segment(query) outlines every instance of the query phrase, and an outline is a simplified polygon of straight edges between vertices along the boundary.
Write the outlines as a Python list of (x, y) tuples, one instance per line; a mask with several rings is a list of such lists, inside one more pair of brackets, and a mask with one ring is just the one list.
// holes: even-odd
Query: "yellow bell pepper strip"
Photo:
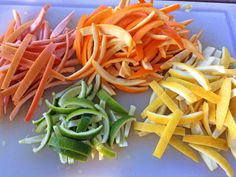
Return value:
[(226, 139), (227, 138), (228, 145), (232, 153), (232, 154), (236, 160), (236, 139), (235, 139), (231, 136), (231, 132), (228, 132), (227, 135)]
[(210, 91), (208, 91), (203, 88), (202, 87), (187, 81), (181, 79), (170, 77), (165, 80), (170, 81), (174, 81), (182, 84), (186, 87), (190, 89), (194, 94), (209, 101), (213, 103), (218, 103), (218, 102), (220, 99), (220, 97), (216, 94)]
[[(145, 108), (141, 114), (142, 119), (143, 118), (147, 117), (147, 111), (151, 111), (151, 112), (155, 111), (160, 107), (164, 104), (163, 103), (162, 100), (158, 97), (156, 98)], [(166, 93), (167, 93), (169, 97), (173, 98), (177, 96), (177, 94), (167, 90)]]
[[(181, 125), (193, 123), (199, 121), (203, 119), (203, 112), (202, 111), (191, 113), (187, 115), (182, 116), (178, 124), (179, 125)], [(147, 111), (147, 118), (152, 121), (159, 124), (164, 124), (164, 125), (168, 124), (168, 123), (171, 119), (172, 118), (172, 114), (168, 115), (166, 115), (158, 114), (153, 112)]]
[(184, 86), (176, 82), (168, 81), (161, 81), (160, 83), (163, 87), (172, 91), (183, 97), (185, 100), (191, 104), (197, 101), (197, 97), (195, 96), (191, 90)]
[(233, 169), (227, 160), (221, 155), (216, 151), (215, 151), (212, 149), (211, 148), (199, 145), (196, 145), (190, 144), (191, 147), (204, 154), (208, 156), (212, 159), (217, 162), (219, 166), (221, 166), (226, 173), (228, 177), (232, 177), (234, 176), (234, 172)]
[(224, 66), (226, 69), (228, 68), (231, 62), (231, 57), (229, 51), (228, 52), (227, 48), (223, 47), (222, 51), (223, 49), (223, 52), (222, 57), (220, 61), (220, 65)]
[(215, 124), (216, 118), (216, 105), (210, 102), (208, 102), (209, 110), (209, 120), (208, 120), (210, 124)]
[[(164, 130), (166, 126), (158, 124), (154, 124), (141, 122), (134, 122), (134, 129), (139, 131), (151, 133), (156, 133), (157, 135), (161, 135)], [(185, 129), (181, 127), (177, 127), (174, 132), (174, 135), (183, 136), (185, 136)]]
[(211, 90), (210, 85), (208, 79), (204, 76), (205, 75), (193, 67), (189, 65), (182, 63), (176, 62), (171, 63), (173, 64), (173, 66), (177, 67), (177, 68), (185, 70), (198, 81), (198, 83), (204, 87), (207, 91)]
[(212, 135), (212, 132), (210, 128), (209, 121), (209, 106), (207, 102), (204, 102), (202, 106), (202, 110), (204, 115), (203, 118), (203, 123), (204, 127), (206, 130), (208, 134), (208, 135)]
[(232, 138), (235, 139), (236, 139), (236, 124), (234, 118), (231, 113), (230, 110), (229, 110), (226, 117), (225, 124), (228, 128), (229, 133), (230, 133)]
[(222, 84), (222, 86), (219, 93), (220, 97), (220, 101), (217, 103), (216, 112), (216, 128), (219, 130), (221, 130), (224, 124), (226, 116), (228, 111), (231, 95), (231, 79), (229, 78), (225, 78)]
[(172, 136), (175, 129), (178, 124), (179, 121), (183, 114), (183, 112), (179, 110), (176, 110), (173, 114), (171, 121), (169, 121), (167, 125), (166, 126), (166, 127), (161, 135), (160, 139), (153, 154), (155, 157), (160, 158), (161, 158), (164, 153), (167, 146)]
[[(181, 140), (174, 136), (173, 135), (169, 142), (169, 144), (175, 148), (177, 150), (185, 155), (191, 159), (196, 162), (200, 162), (198, 161), (198, 157), (194, 151), (186, 144), (181, 141)], [(156, 135), (161, 136), (162, 133), (165, 127), (166, 126), (155, 124), (145, 123), (139, 122), (135, 122), (134, 125), (134, 129), (139, 131), (153, 133), (158, 134)], [(180, 135), (181, 132), (177, 132), (180, 130), (182, 131), (179, 126), (175, 130), (174, 134), (176, 135)], [(184, 136), (184, 133), (183, 135), (180, 136)]]
[(214, 148), (221, 150), (227, 151), (228, 150), (228, 146), (226, 141), (224, 139), (220, 138), (218, 138), (216, 139), (211, 136), (199, 135), (187, 135), (183, 137), (183, 141), (189, 143), (194, 144), (201, 145)]

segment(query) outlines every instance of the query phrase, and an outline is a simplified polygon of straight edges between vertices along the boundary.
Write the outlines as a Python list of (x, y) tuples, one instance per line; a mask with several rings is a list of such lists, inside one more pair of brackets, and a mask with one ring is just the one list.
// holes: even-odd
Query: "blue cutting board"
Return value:
[[(58, 158), (57, 154), (47, 149), (37, 154), (32, 153), (32, 147), (28, 145), (19, 145), (18, 140), (24, 137), (33, 135), (33, 126), (30, 124), (25, 124), (23, 118), (27, 110), (28, 104), (21, 110), (15, 122), (9, 122), (7, 116), (0, 124), (0, 177), (96, 177), (171, 177), (175, 176), (188, 177), (217, 177), (226, 176), (223, 170), (220, 168), (213, 172), (209, 171), (203, 162), (197, 164), (175, 150), (170, 146), (161, 160), (154, 158), (152, 154), (158, 140), (156, 136), (150, 135), (143, 137), (138, 137), (133, 131), (131, 134), (128, 147), (123, 149), (116, 149), (118, 153), (118, 157), (115, 161), (107, 159), (102, 161), (96, 160), (90, 161), (84, 164), (78, 164), (71, 166), (61, 165)], [(180, 21), (193, 18), (195, 22), (188, 28), (197, 33), (200, 30), (205, 30), (201, 39), (204, 46), (214, 46), (220, 49), (224, 46), (228, 48), (234, 57), (236, 57), (236, 4), (198, 3), (187, 3), (192, 5), (193, 9), (188, 14), (183, 9), (175, 13), (177, 19)], [(70, 12), (73, 10), (77, 13), (73, 19), (72, 27), (74, 26), (79, 16), (85, 13), (90, 13), (100, 4), (110, 5), (114, 6), (119, 2), (116, 0), (82, 1), (69, 0), (71, 1), (61, 1), (51, 0), (52, 7), (49, 11), (46, 17), (54, 26)], [(14, 7), (21, 13), (24, 20), (31, 18), (38, 12), (43, 4), (49, 1), (23, 0), (19, 1), (15, 0), (10, 0), (6, 1), (0, 1), (0, 6), (1, 10), (0, 17), (1, 21), (0, 32), (3, 33), (7, 25), (12, 18), (11, 12)], [(147, 93), (134, 95), (118, 93), (117, 99), (128, 108), (130, 104), (136, 105), (138, 109), (139, 114), (148, 103), (150, 91)], [(236, 161), (229, 152), (225, 156), (231, 163), (233, 169), (236, 169)], [(172, 4), (176, 2), (163, 1), (154, 3), (156, 7), (162, 7), (166, 4)], [(46, 108), (44, 105), (38, 108), (35, 118), (38, 118)], [(47, 91), (43, 98), (49, 98), (52, 91), (60, 90), (60, 88), (56, 88)], [(181, 2), (181, 4), (186, 4), (186, 2)]]

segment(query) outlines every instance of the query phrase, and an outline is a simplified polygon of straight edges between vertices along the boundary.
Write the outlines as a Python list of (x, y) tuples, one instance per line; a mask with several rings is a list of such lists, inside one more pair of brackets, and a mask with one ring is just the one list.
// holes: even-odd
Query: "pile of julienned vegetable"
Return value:
[[(221, 151), (227, 151), (230, 149), (235, 159), (236, 157), (236, 124), (235, 120), (236, 112), (236, 81), (235, 77), (236, 73), (236, 69), (230, 69), (235, 61), (231, 57), (227, 49), (223, 47), (223, 53), (212, 47), (208, 47), (203, 51), (204, 59), (200, 61), (195, 58), (189, 58), (185, 63), (173, 62), (172, 67), (166, 75), (167, 79), (158, 83), (155, 81), (151, 82), (150, 86), (154, 91), (149, 104), (142, 113), (142, 117), (146, 118), (145, 122), (135, 122), (134, 129), (141, 131), (140, 135), (144, 135), (147, 133), (156, 133), (160, 138), (153, 155), (159, 158), (161, 158), (168, 144), (169, 144), (188, 157), (197, 162), (199, 158), (194, 150), (198, 151), (200, 156), (211, 171), (215, 170), (219, 164), (225, 171), (229, 177), (234, 177), (234, 172), (228, 161), (221, 155)], [(178, 134), (181, 138), (176, 137)]]
[(97, 72), (102, 78), (102, 86), (111, 94), (115, 94), (114, 88), (130, 93), (145, 92), (148, 88), (148, 83), (153, 80), (160, 80), (164, 77), (160, 74), (171, 66), (168, 65), (170, 61), (182, 61), (193, 54), (199, 59), (204, 58), (197, 49), (197, 43), (200, 33), (193, 35), (189, 40), (189, 32), (186, 28), (192, 21), (192, 19), (181, 22), (177, 22), (174, 17), (170, 13), (180, 8), (179, 4), (172, 5), (159, 9), (155, 8), (152, 3), (147, 3), (144, 1), (131, 5), (126, 0), (121, 2), (118, 6), (114, 8), (101, 5), (90, 15), (82, 15), (77, 25), (74, 46), (77, 57), (82, 65), (81, 69), (66, 78), (69, 80), (75, 80), (88, 77), (88, 83), (94, 78)]
[(35, 126), (35, 132), (39, 135), (21, 140), (18, 143), (31, 144), (39, 143), (38, 147), (33, 148), (34, 153), (41, 150), (46, 146), (50, 147), (58, 153), (62, 163), (74, 163), (75, 160), (82, 162), (86, 161), (91, 154), (94, 157), (96, 150), (99, 154), (99, 159), (101, 159), (105, 156), (111, 158), (115, 158), (117, 153), (110, 149), (115, 144), (121, 147), (124, 147), (128, 145), (127, 140), (131, 126), (131, 122), (135, 120), (134, 113), (136, 108), (131, 105), (129, 112), (111, 97), (107, 92), (100, 88), (101, 82), (101, 78), (97, 74), (95, 83), (88, 85), (83, 80), (78, 82), (61, 92), (54, 94), (52, 102), (46, 101), (46, 105), (48, 106), (49, 110), (43, 114), (43, 117), (33, 122)]
[(70, 59), (74, 52), (72, 46), (75, 34), (75, 30), (68, 28), (67, 26), (72, 17), (73, 13), (71, 13), (64, 19), (53, 29), (51, 29), (49, 22), (44, 19), (49, 6), (47, 3), (34, 19), (22, 23), (20, 14), (15, 10), (13, 10), (13, 16), (14, 18), (10, 23), (5, 33), (0, 37), (0, 113), (0, 117), (7, 112), (8, 103), (12, 102), (14, 106), (9, 118), (13, 120), (24, 103), (33, 97), (33, 100), (25, 118), (26, 122), (30, 120), (37, 107), (43, 93), (45, 89), (63, 84), (67, 84), (63, 75), (61, 74), (69, 73), (73, 73), (75, 70), (74, 66), (78, 64), (78, 59)]

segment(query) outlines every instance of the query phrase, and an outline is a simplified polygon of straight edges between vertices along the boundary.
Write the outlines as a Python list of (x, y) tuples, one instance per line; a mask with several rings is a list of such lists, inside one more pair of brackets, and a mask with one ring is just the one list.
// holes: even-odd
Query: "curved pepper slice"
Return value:
[(59, 130), (60, 132), (63, 136), (75, 139), (84, 140), (91, 139), (95, 137), (100, 133), (103, 128), (103, 125), (101, 125), (98, 127), (94, 129), (89, 130), (84, 132), (78, 132), (78, 133), (69, 129), (68, 130), (65, 126), (65, 123), (64, 122), (59, 126)]
[(49, 109), (50, 109), (57, 113), (67, 114), (72, 112), (78, 109), (79, 105), (77, 108), (64, 108), (55, 106), (52, 104), (47, 100), (45, 100), (45, 102)]
[(91, 101), (87, 99), (83, 98), (79, 98), (73, 97), (75, 98), (71, 98), (67, 100), (63, 103), (64, 107), (78, 108), (80, 107), (93, 109), (94, 107), (94, 103)]

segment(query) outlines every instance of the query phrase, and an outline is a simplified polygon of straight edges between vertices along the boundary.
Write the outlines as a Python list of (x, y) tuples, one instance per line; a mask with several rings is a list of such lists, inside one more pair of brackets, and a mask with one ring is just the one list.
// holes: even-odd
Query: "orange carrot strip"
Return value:
[[(36, 91), (37, 90), (35, 90), (31, 92), (21, 99), (18, 103), (14, 108), (11, 113), (9, 117), (10, 120), (12, 121), (15, 117), (24, 103), (28, 101), (29, 99), (35, 95)], [(61, 81), (56, 81), (54, 82), (53, 82), (47, 85), (45, 88), (46, 89), (57, 86), (62, 85), (67, 85), (70, 83)]]
[(87, 15), (83, 14), (80, 18), (80, 20), (78, 22), (76, 29), (76, 35), (74, 43), (74, 47), (73, 47), (76, 51), (76, 55), (79, 61), (81, 61), (81, 52), (82, 40), (82, 36), (80, 32), (80, 30), (84, 25), (85, 22), (87, 18)]
[(101, 23), (102, 20), (112, 15), (113, 10), (111, 9), (113, 8), (108, 7), (110, 8), (106, 8), (104, 9), (92, 16), (86, 21), (85, 26), (88, 26), (92, 24), (93, 23), (97, 24)]
[(5, 33), (3, 38), (3, 42), (5, 42), (14, 31), (15, 23), (16, 23), (15, 20), (12, 20), (9, 25)]
[[(52, 77), (57, 79), (61, 81), (65, 81), (65, 76), (58, 72), (59, 71), (51, 70), (50, 72), (50, 76), (52, 76)], [(61, 72), (61, 71), (60, 70), (60, 72)]]
[(0, 119), (4, 118), (3, 117), (3, 110), (4, 112), (3, 108), (4, 102), (3, 104), (4, 99), (3, 101), (3, 97), (0, 93)]
[(165, 13), (169, 13), (177, 10), (180, 9), (181, 5), (180, 7), (180, 4), (172, 4), (174, 5), (170, 5), (166, 7), (160, 9), (160, 11), (164, 12)]
[(50, 72), (52, 69), (55, 59), (54, 55), (53, 57), (52, 55), (47, 65), (44, 73), (40, 82), (39, 87), (38, 87), (32, 102), (25, 117), (25, 120), (26, 122), (30, 121), (35, 111), (42, 96), (46, 86), (48, 78), (49, 78)]
[(51, 44), (48, 45), (39, 56), (35, 61), (33, 65), (31, 67), (22, 81), (13, 97), (13, 100), (15, 103), (19, 102), (19, 101), (24, 94), (33, 82), (34, 80), (40, 72), (43, 67), (45, 66), (49, 59), (52, 53), (55, 49), (55, 45), (51, 43)]
[(114, 84), (116, 85), (113, 84), (115, 87), (122, 91), (130, 93), (139, 93), (144, 92), (148, 90), (148, 87), (147, 86), (143, 87), (132, 87), (121, 85)]
[(102, 78), (102, 82), (101, 87), (105, 90), (112, 96), (116, 95), (115, 91), (114, 90), (110, 84), (103, 79)]
[(175, 21), (169, 21), (165, 23), (167, 24), (167, 25), (171, 27), (177, 27), (183, 29), (186, 27), (182, 24)]
[(1, 84), (1, 89), (5, 89), (8, 88), (11, 82), (13, 76), (17, 70), (17, 68), (23, 55), (23, 54), (27, 47), (33, 36), (34, 35), (28, 34), (26, 36), (17, 50), (15, 54), (13, 59), (12, 60), (10, 67), (7, 72), (2, 85)]
[(9, 96), (14, 94), (15, 93), (17, 89), (20, 84), (20, 82), (17, 83), (11, 86), (6, 89), (2, 90), (0, 93), (1, 94), (5, 96)]
[(91, 37), (92, 36), (86, 36), (84, 41), (82, 51), (81, 62), (83, 66), (86, 64), (87, 60), (87, 49), (89, 42), (89, 41)]
[(147, 34), (151, 29), (156, 28), (164, 24), (164, 22), (162, 21), (155, 21), (151, 22), (145, 25), (141, 28), (134, 34), (133, 38), (136, 43), (141, 43), (141, 40), (145, 34)]
[(10, 96), (4, 96), (3, 101), (4, 104), (3, 109), (5, 116), (7, 113), (7, 111), (10, 99)]
[(6, 38), (6, 42), (15, 42), (17, 38), (21, 35), (30, 27), (33, 22), (33, 20), (31, 20), (23, 24), (16, 30), (12, 33), (10, 33), (12, 34), (7, 37), (9, 38)]
[(94, 10), (92, 14), (90, 14), (90, 17), (89, 15), (88, 19), (92, 17), (102, 11), (107, 8), (107, 6), (101, 5), (96, 9)]
[(137, 71), (132, 74), (129, 78), (130, 79), (134, 79), (142, 77), (146, 77), (144, 76), (148, 75), (152, 73), (155, 73), (161, 70), (160, 68), (161, 64), (155, 64), (153, 65), (152, 66), (153, 70), (147, 70), (142, 67), (143, 68), (141, 68)]
[(137, 18), (130, 23), (130, 24), (125, 27), (126, 30), (129, 30), (136, 26), (138, 24), (144, 19), (146, 18), (144, 17), (139, 17), (141, 18)]

